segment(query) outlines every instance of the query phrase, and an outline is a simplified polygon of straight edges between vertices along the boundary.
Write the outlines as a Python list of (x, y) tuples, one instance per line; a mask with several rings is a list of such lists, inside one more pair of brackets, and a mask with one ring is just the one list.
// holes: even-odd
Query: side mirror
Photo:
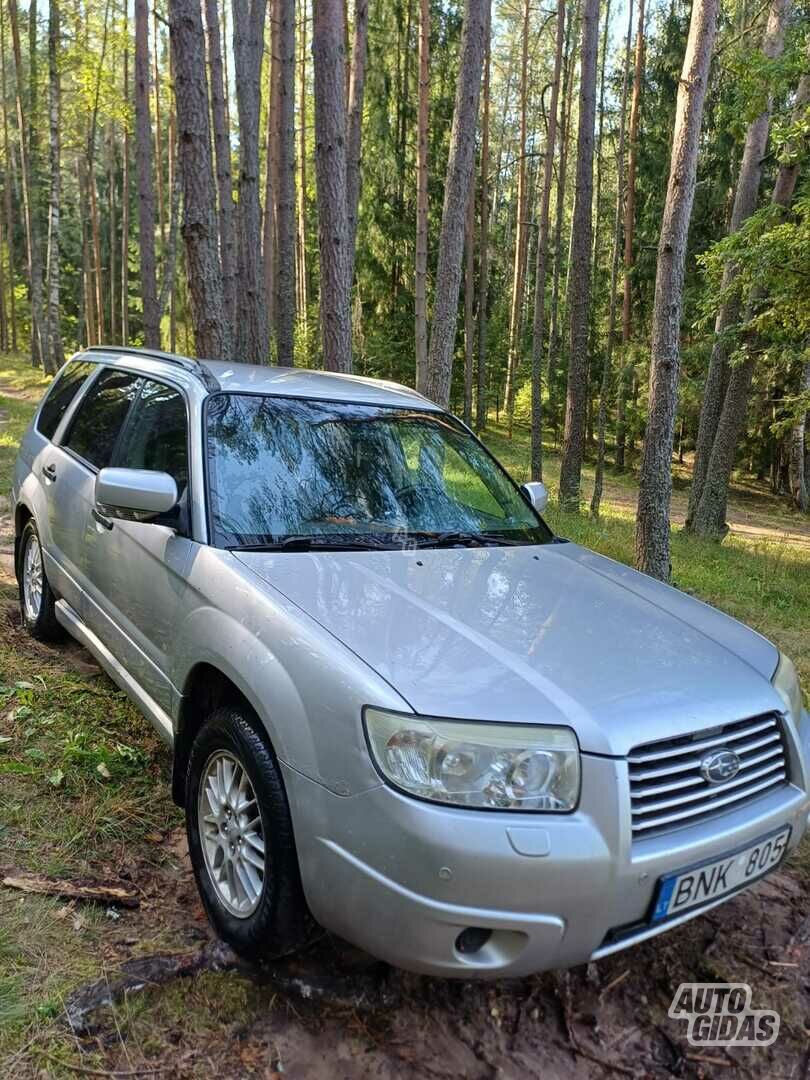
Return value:
[(527, 499), (531, 505), (537, 512), (541, 512), (546, 508), (548, 501), (548, 490), (543, 482), (538, 481), (536, 482), (529, 482), (522, 485), (521, 489)]
[(139, 514), (156, 515), (168, 513), (179, 502), (176, 482), (169, 474), (157, 471), (121, 468), (104, 468), (97, 475), (95, 486), (95, 501), (114, 516), (130, 516), (128, 513), (116, 515), (116, 511), (134, 512)]

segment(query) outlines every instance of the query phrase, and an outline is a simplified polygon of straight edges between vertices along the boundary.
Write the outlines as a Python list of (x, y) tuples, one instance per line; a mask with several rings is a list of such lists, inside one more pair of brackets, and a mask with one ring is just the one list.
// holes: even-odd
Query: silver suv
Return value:
[(22, 442), (12, 492), (22, 615), (31, 634), (50, 641), (64, 629), (85, 645), (173, 747), (173, 795), (186, 812), (190, 851), (202, 900), (218, 933), (246, 957), (274, 957), (300, 946), (321, 926), (406, 969), (443, 975), (517, 975), (602, 957), (703, 912), (773, 869), (801, 841), (810, 811), (810, 725), (792, 663), (760, 635), (697, 600), (554, 535), (540, 517), (546, 490), (539, 484), (518, 487), (466, 426), (406, 387), (365, 378), (210, 362), (135, 350), (96, 348), (72, 357), (48, 392)]

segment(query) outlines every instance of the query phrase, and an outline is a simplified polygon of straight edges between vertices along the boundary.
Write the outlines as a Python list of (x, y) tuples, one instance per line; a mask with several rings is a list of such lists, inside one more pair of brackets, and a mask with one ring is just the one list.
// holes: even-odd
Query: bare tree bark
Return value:
[(275, 0), (278, 7), (279, 31), (278, 35), (279, 49), (278, 114), (279, 128), (277, 145), (278, 161), (278, 177), (276, 227), (277, 265), (276, 282), (276, 303), (277, 363), (286, 366), (294, 365), (296, 204), (295, 181), (295, 0)]
[(0, 94), (2, 94), (3, 134), (3, 141), (5, 168), (4, 173), (4, 202), (8, 264), (10, 341), (12, 351), (16, 352), (18, 347), (15, 293), (15, 260), (14, 221), (12, 203), (12, 161), (7, 108), (6, 57), (5, 32), (5, 19), (0, 12)]
[(641, 465), (636, 531), (636, 568), (665, 581), (670, 577), (670, 503), (672, 486), (671, 465), (680, 365), (680, 324), (683, 302), (683, 282), (688, 232), (694, 196), (700, 129), (716, 32), (719, 0), (694, 0), (682, 72), (678, 89), (670, 171), (660, 234), (652, 326), (649, 415)]
[(475, 136), (478, 114), (482, 71), (487, 37), (489, 0), (466, 0), (456, 97), (450, 143), (437, 265), (434, 309), (425, 392), (436, 403), (445, 408), (449, 406), (453, 354), (456, 331), (466, 208), (475, 160)]
[(417, 151), (416, 172), (417, 186), (416, 209), (415, 290), (415, 322), (416, 388), (423, 393), (427, 384), (427, 353), (428, 343), (427, 310), (428, 200), (428, 137), (430, 89), (429, 70), (430, 0), (419, 0), (419, 42), (418, 51), (419, 83), (417, 125)]
[(162, 133), (162, 117), (160, 89), (159, 29), (157, 11), (153, 8), (153, 83), (155, 110), (154, 138), (155, 142), (155, 174), (158, 199), (158, 218), (161, 247), (161, 259), (165, 261), (166, 229), (166, 213), (162, 159), (163, 138)]
[(474, 267), (475, 215), (475, 184), (471, 182), (469, 191), (465, 227), (464, 309), (464, 335), (465, 349), (464, 372), (464, 396), (463, 419), (468, 426), (472, 426), (473, 383), (474, 379), (474, 306), (475, 290)]
[(233, 332), (235, 312), (235, 246), (230, 134), (226, 106), (222, 41), (216, 0), (205, 0), (205, 10), (207, 41), (207, 54), (210, 79), (211, 107), (218, 196), (218, 217), (219, 249), (221, 264), (224, 315), (227, 325), (227, 336), (233, 345)]
[(487, 10), (486, 47), (483, 82), (482, 131), (480, 173), (481, 177), (480, 196), (479, 278), (477, 319), (478, 341), (476, 413), (476, 429), (480, 432), (486, 427), (487, 413), (487, 338), (489, 287), (489, 228), (490, 206), (489, 179), (490, 97), (490, 76), (491, 58), (490, 29), (491, 11)]
[(315, 160), (318, 206), (318, 225), (320, 260), (320, 308), (324, 367), (330, 371), (350, 372), (352, 367), (350, 252), (347, 186), (345, 69), (345, 42), (342, 0), (313, 0), (313, 44), (315, 119)]
[(43, 365), (49, 352), (43, 297), (43, 286), (39, 231), (36, 211), (33, 201), (33, 193), (29, 154), (30, 127), (26, 124), (26, 115), (23, 97), (23, 72), (17, 5), (16, 0), (9, 0), (8, 5), (16, 79), (16, 105), (19, 136), (19, 147), (29, 283), (31, 306), (31, 358), (34, 365)]
[[(634, 263), (634, 240), (637, 161), (641, 98), (644, 76), (645, 54), (644, 24), (645, 16), (645, 0), (639, 0), (638, 20), (636, 38), (633, 86), (629, 126), (629, 147), (626, 196), (624, 215), (624, 263), (622, 329), (622, 345), (625, 350), (632, 338), (632, 274)], [(625, 467), (626, 433), (627, 358), (623, 356), (619, 374), (617, 390), (617, 428), (615, 458), (616, 467), (621, 470)]]
[(259, 146), (260, 83), (264, 46), (264, 33), (267, 0), (233, 0), (235, 70), (239, 73), (236, 88), (240, 141), (239, 214), (240, 243), (238, 249), (239, 285), (236, 301), (237, 317), (235, 328), (238, 358), (246, 362), (267, 363), (269, 356), (269, 330), (261, 254), (261, 224)]
[(521, 69), (519, 99), (520, 126), (519, 133), (515, 238), (512, 290), (510, 309), (507, 371), (505, 401), (508, 434), (510, 438), (512, 434), (518, 362), (519, 363), (521, 315), (528, 229), (527, 215), (526, 170), (527, 119), (528, 97), (528, 53), (531, 9), (530, 0), (524, 0), (523, 5), (521, 44)]
[(208, 86), (205, 65), (205, 41), (199, 0), (170, 0), (169, 5), (171, 47), (173, 52), (178, 139), (179, 147), (178, 162), (183, 194), (183, 216), (182, 233), (185, 245), (187, 272), (196, 350), (198, 356), (216, 359), (232, 357), (228, 322), (225, 317), (221, 269), (217, 247), (218, 234), (214, 177), (212, 168)]
[[(129, 124), (126, 117), (123, 122), (122, 167), (122, 213), (120, 302), (121, 306), (121, 340), (124, 345), (129, 345), (129, 235), (130, 213), (130, 192), (129, 171), (130, 167)], [(128, 6), (124, 4), (124, 23), (123, 88), (124, 102), (129, 106), (129, 27)]]
[(570, 341), (565, 427), (560, 474), (560, 504), (564, 509), (579, 510), (581, 471), (584, 445), (586, 403), (591, 269), (593, 172), (599, 6), (599, 0), (584, 0), (583, 13), (579, 118), (574, 212), (572, 229), (570, 289), (568, 298)]
[(154, 185), (152, 163), (152, 137), (149, 98), (149, 12), (147, 0), (135, 0), (135, 87), (136, 147), (139, 217), (140, 269), (144, 332), (144, 344), (150, 348), (160, 348), (160, 324), (158, 311), (156, 271)]
[(270, 22), (270, 54), (268, 66), (269, 79), (266, 130), (265, 134), (266, 156), (264, 211), (262, 225), (262, 257), (264, 285), (270, 336), (274, 335), (276, 322), (276, 280), (277, 262), (276, 229), (277, 198), (279, 182), (279, 71), (280, 57), (279, 34), (279, 2), (271, 5)]
[(555, 54), (545, 151), (544, 156), (537, 243), (533, 327), (532, 360), (532, 423), (531, 446), (531, 475), (533, 480), (541, 480), (543, 468), (542, 366), (544, 354), (545, 318), (545, 296), (549, 241), (550, 201), (553, 178), (553, 163), (557, 132), (557, 117), (565, 35), (565, 0), (558, 0), (557, 5), (555, 40)]
[(49, 11), (48, 53), (49, 57), (49, 148), (50, 182), (46, 275), (48, 295), (47, 308), (48, 334), (50, 354), (44, 365), (46, 371), (54, 373), (64, 364), (64, 352), (61, 335), (60, 314), (60, 224), (61, 202), (61, 81), (58, 60), (61, 30), (59, 0), (50, 0)]
[(350, 257), (350, 281), (354, 278), (357, 224), (361, 185), (361, 138), (367, 52), (368, 20), (368, 0), (355, 0), (354, 13), (354, 26), (351, 69), (349, 82), (347, 132), (347, 186)]
[[(791, 437), (790, 487), (794, 505), (804, 513), (810, 512), (810, 492), (807, 481), (807, 470), (808, 452), (805, 445), (808, 412), (804, 409), (792, 428)], [(799, 394), (810, 395), (810, 358), (803, 363), (799, 384)]]
[[(728, 363), (728, 329), (740, 321), (741, 303), (736, 297), (722, 301), (716, 318), (715, 335), (703, 396), (686, 524), (687, 531), (691, 531), (694, 517), (701, 499), (714, 441), (716, 436), (729, 376)], [(772, 103), (769, 98), (766, 107), (748, 126), (729, 227), (729, 234), (735, 233), (756, 208), (759, 196), (762, 168), (768, 141)], [(785, 27), (792, 0), (772, 0), (763, 39), (762, 52), (767, 59), (775, 59), (783, 52)], [(730, 264), (725, 269), (722, 286), (724, 292), (732, 285), (737, 273), (736, 268)]]
[(307, 237), (307, 152), (306, 135), (307, 113), (306, 75), (307, 39), (307, 27), (306, 6), (302, 2), (301, 7), (300, 34), (299, 84), (299, 152), (298, 227), (299, 288), (299, 309), (303, 330), (305, 346), (308, 338), (308, 280), (306, 243)]
[(593, 518), (599, 517), (603, 489), (608, 402), (610, 391), (612, 364), (612, 353), (614, 342), (616, 321), (619, 256), (622, 228), (622, 209), (625, 196), (624, 183), (624, 171), (626, 111), (633, 18), (633, 0), (629, 0), (629, 6), (620, 112), (620, 122), (617, 152), (617, 192), (615, 209), (610, 279), (608, 326), (600, 392), (598, 420), (598, 444), (594, 483), (590, 509)]
[[(745, 422), (749, 394), (757, 357), (764, 348), (755, 331), (747, 331), (743, 341), (743, 361), (729, 370), (727, 385), (700, 496), (693, 513), (691, 528), (695, 535), (710, 539), (722, 539), (727, 532), (726, 517), (728, 489), (738, 441)], [(770, 203), (784, 214), (792, 200), (798, 176), (798, 159), (795, 152), (787, 153), (778, 170)], [(810, 101), (810, 75), (804, 75), (800, 82), (794, 106), (793, 119), (798, 122)], [(744, 323), (750, 321), (763, 297), (761, 290), (756, 286), (749, 295), (743, 317)]]

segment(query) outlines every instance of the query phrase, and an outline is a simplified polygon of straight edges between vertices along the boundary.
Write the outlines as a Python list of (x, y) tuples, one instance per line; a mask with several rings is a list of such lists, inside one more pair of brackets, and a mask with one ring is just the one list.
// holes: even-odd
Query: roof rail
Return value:
[(175, 365), (197, 376), (203, 383), (209, 392), (217, 392), (221, 390), (219, 382), (203, 361), (158, 350), (143, 348), (131, 348), (123, 346), (113, 346), (94, 345), (86, 348), (83, 352), (106, 354), (143, 356)]

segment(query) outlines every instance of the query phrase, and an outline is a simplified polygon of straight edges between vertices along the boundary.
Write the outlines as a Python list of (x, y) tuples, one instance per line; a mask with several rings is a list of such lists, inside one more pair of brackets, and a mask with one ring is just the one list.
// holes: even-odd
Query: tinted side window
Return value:
[(138, 393), (142, 380), (138, 375), (122, 371), (108, 370), (101, 373), (81, 405), (72, 423), (65, 445), (88, 462), (100, 469), (109, 465), (116, 442), (131, 405)]
[(63, 416), (90, 373), (95, 370), (96, 365), (88, 362), (72, 361), (67, 365), (48, 391), (37, 419), (36, 427), (41, 434), (48, 438), (52, 438)]
[(185, 403), (181, 393), (165, 385), (149, 380), (144, 380), (140, 398), (132, 411), (122, 439), (116, 452), (114, 464), (121, 467), (165, 472), (174, 477), (180, 497), (188, 481), (187, 420)]

